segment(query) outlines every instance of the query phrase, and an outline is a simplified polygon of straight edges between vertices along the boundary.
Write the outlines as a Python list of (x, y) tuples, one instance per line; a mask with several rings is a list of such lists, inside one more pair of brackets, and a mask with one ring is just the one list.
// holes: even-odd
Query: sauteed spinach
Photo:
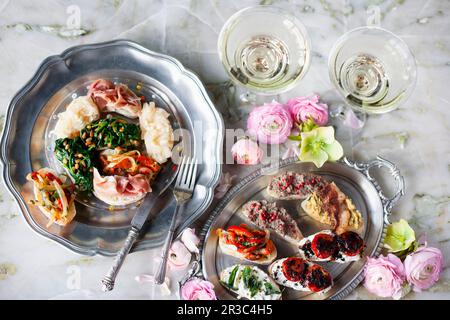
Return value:
[(68, 171), (74, 180), (76, 186), (79, 191), (91, 191), (93, 187), (93, 153), (95, 149), (95, 145), (87, 148), (79, 136), (73, 139), (65, 138), (56, 140), (55, 145), (55, 153), (56, 157)]
[(105, 118), (93, 122), (80, 131), (80, 137), (84, 143), (88, 148), (94, 146), (98, 149), (120, 147), (130, 149), (130, 148), (134, 149), (140, 146), (141, 138), (140, 140), (141, 132), (139, 126), (135, 124), (129, 123), (122, 119), (116, 118)]

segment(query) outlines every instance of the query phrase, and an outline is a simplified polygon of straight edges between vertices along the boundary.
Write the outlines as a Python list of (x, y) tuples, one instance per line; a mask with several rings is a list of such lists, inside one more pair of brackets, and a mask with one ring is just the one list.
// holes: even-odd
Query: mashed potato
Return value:
[(94, 121), (99, 119), (100, 115), (99, 111), (96, 105), (90, 97), (86, 96), (80, 96), (72, 101), (67, 107), (66, 110), (58, 115), (58, 120), (55, 127), (54, 131), (53, 131), (57, 138), (72, 138), (76, 137), (83, 128), (88, 124)]
[(156, 107), (154, 102), (152, 102), (143, 104), (142, 112), (139, 118), (139, 122), (142, 133), (142, 138), (145, 142), (147, 154), (159, 163), (164, 163), (171, 157), (174, 140), (173, 130), (168, 119), (169, 115), (165, 110)]

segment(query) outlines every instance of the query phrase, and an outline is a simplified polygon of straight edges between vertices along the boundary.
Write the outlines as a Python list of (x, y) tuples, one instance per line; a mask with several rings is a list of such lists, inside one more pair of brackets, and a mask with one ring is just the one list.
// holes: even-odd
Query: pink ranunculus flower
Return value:
[(292, 118), (288, 110), (281, 104), (275, 101), (271, 103), (262, 105), (253, 109), (250, 113), (247, 122), (247, 128), (250, 135), (257, 138), (259, 142), (271, 144), (280, 144), (286, 141), (291, 131), (293, 124)]
[(367, 262), (365, 266), (364, 277), (365, 275), (364, 287), (370, 292), (380, 297), (391, 297), (395, 299), (400, 299), (404, 293), (403, 286), (406, 280), (405, 271), (403, 264), (399, 258), (392, 254), (388, 254), (386, 257), (382, 256), (375, 258), (367, 258)]
[(443, 269), (444, 259), (441, 250), (431, 247), (427, 247), (426, 244), (424, 246), (420, 247), (414, 252), (410, 254), (405, 258), (404, 263), (407, 280), (416, 292), (427, 289), (434, 285), (438, 280)]
[(313, 95), (309, 97), (298, 97), (290, 99), (287, 103), (287, 106), (294, 120), (298, 123), (305, 122), (308, 118), (312, 118), (318, 126), (323, 126), (327, 124), (328, 120), (328, 105), (319, 102), (319, 95)]
[(215, 300), (217, 299), (214, 291), (214, 287), (212, 283), (208, 281), (202, 280), (197, 278), (193, 278), (184, 284), (181, 289), (181, 298), (184, 300)]
[(174, 270), (180, 270), (185, 269), (189, 266), (191, 259), (192, 255), (191, 253), (181, 241), (178, 240), (173, 242), (169, 250), (168, 263), (169, 267)]
[(239, 140), (232, 146), (231, 151), (233, 158), (238, 164), (249, 165), (253, 165), (257, 164), (261, 161), (262, 155), (262, 150), (255, 141), (247, 138)]

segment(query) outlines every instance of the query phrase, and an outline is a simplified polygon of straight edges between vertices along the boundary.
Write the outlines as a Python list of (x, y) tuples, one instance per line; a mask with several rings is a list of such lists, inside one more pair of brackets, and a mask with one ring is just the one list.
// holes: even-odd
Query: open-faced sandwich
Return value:
[(219, 246), (223, 253), (245, 260), (260, 264), (270, 264), (277, 257), (277, 251), (273, 242), (269, 239), (270, 235), (269, 231), (264, 231), (250, 228), (244, 224), (238, 226), (236, 225), (231, 226), (226, 229), (217, 229), (216, 232), (219, 238)]
[(296, 222), (289, 214), (285, 208), (278, 207), (276, 203), (271, 203), (265, 200), (252, 200), (243, 205), (240, 215), (246, 220), (260, 228), (271, 230), (290, 242), (296, 244), (303, 238), (302, 234)]
[(74, 201), (75, 200), (74, 187), (70, 180), (64, 175), (59, 175), (51, 169), (47, 168), (42, 168), (37, 171), (32, 172), (27, 176), (27, 180), (32, 181), (34, 185), (34, 194), (35, 200), (30, 200), (30, 204), (38, 206), (41, 211), (50, 219), (47, 226), (49, 226), (53, 223), (64, 226), (71, 222), (75, 216), (76, 212)]
[(333, 230), (339, 233), (350, 231), (360, 232), (363, 227), (363, 220), (361, 214), (356, 208), (351, 199), (344, 194), (337, 186), (334, 182), (330, 182), (317, 175), (311, 174), (306, 174), (289, 171), (272, 178), (267, 188), (268, 194), (276, 199), (285, 200), (303, 200), (301, 204), (302, 209), (310, 216), (314, 219), (329, 226)]
[(281, 300), (281, 292), (277, 284), (262, 270), (255, 266), (237, 264), (223, 270), (220, 275), (220, 282), (229, 290), (238, 295), (238, 299), (245, 298), (251, 300)]
[(349, 231), (361, 232), (364, 225), (361, 213), (356, 208), (352, 201), (338, 188), (334, 182), (331, 182), (311, 194), (307, 199), (302, 202), (301, 207), (309, 216), (318, 221), (327, 225), (338, 234)]
[(268, 267), (269, 274), (278, 284), (300, 291), (307, 291), (317, 293), (324, 293), (332, 287), (333, 283), (332, 277), (324, 268), (317, 264), (310, 262), (298, 257), (290, 257), (277, 260)]
[(333, 261), (342, 263), (351, 261), (355, 261), (360, 259), (364, 249), (364, 241), (356, 232), (348, 231), (338, 235), (330, 230), (324, 230), (307, 237), (301, 240), (299, 246), (300, 256), (305, 259), (312, 261)]

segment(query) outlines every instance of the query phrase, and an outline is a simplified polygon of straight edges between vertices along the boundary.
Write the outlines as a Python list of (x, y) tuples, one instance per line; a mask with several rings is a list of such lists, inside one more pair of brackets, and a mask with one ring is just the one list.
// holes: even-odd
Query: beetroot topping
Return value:
[(331, 286), (332, 284), (332, 278), (330, 274), (325, 269), (318, 265), (311, 265), (309, 268), (306, 278), (308, 286), (309, 289), (313, 292), (319, 292)]
[(337, 241), (339, 246), (339, 249), (346, 255), (350, 256), (354, 256), (361, 253), (364, 247), (364, 242), (362, 238), (356, 233), (351, 231), (347, 231), (337, 237)]
[(303, 259), (294, 257), (290, 257), (283, 261), (282, 267), (282, 271), (285, 277), (290, 281), (299, 282), (304, 283), (308, 269), (308, 265)]
[(322, 233), (317, 233), (311, 242), (311, 248), (314, 253), (317, 257), (321, 259), (325, 259), (336, 256), (338, 252), (339, 248), (336, 237), (332, 234)]

